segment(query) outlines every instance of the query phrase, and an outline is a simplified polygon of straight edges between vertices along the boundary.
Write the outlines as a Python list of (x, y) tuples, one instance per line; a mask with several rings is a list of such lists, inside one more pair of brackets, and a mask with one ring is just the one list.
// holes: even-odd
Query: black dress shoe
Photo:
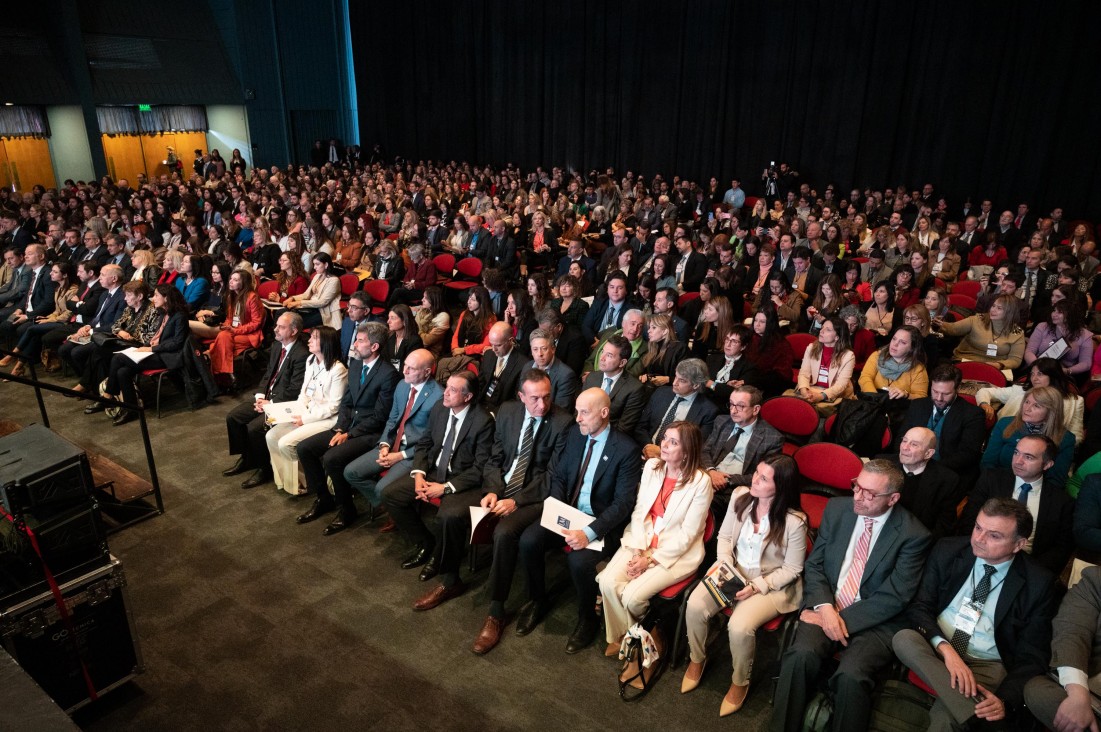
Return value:
[(238, 458), (238, 459), (234, 465), (227, 469), (222, 471), (222, 475), (225, 477), (232, 477), (244, 472), (247, 468), (244, 456)]
[(427, 581), (438, 575), (438, 562), (434, 552), (432, 557), (423, 567), (419, 575), (419, 580), (423, 582)]
[(313, 521), (334, 509), (333, 505), (322, 504), (319, 500), (315, 499), (310, 509), (296, 518), (297, 524), (305, 524)]
[(542, 601), (530, 600), (520, 610), (517, 617), (515, 632), (517, 636), (524, 636), (532, 632), (541, 621), (545, 615), (547, 609)]
[(356, 517), (355, 514), (349, 514), (344, 511), (340, 511), (336, 516), (323, 531), (323, 536), (329, 536), (338, 533), (351, 526), (354, 522)]
[(136, 420), (137, 416), (135, 412), (128, 410), (124, 410), (112, 422), (113, 426), (120, 426)]
[(588, 617), (583, 619), (579, 620), (567, 642), (566, 651), (569, 654), (576, 654), (588, 647), (593, 643), (599, 629), (599, 621), (594, 617)]
[(87, 415), (93, 414), (104, 411), (106, 408), (104, 404), (96, 402), (84, 408), (83, 413)]
[(242, 482), (241, 489), (250, 489), (272, 481), (273, 477), (272, 471), (260, 468), (256, 470), (249, 478)]
[(411, 569), (421, 566), (430, 561), (433, 553), (433, 547), (425, 545), (420, 545), (413, 551), (401, 565), (402, 569)]

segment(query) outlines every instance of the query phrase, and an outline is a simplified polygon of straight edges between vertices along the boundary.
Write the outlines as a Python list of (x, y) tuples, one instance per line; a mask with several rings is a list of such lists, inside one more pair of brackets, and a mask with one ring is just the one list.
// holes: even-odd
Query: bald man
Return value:
[(905, 480), (901, 493), (900, 503), (918, 518), (933, 535), (934, 541), (948, 534), (956, 520), (956, 508), (962, 497), (957, 474), (933, 458), (937, 448), (937, 437), (933, 431), (924, 427), (913, 427), (905, 433), (900, 444), (898, 456), (890, 458), (903, 469)]
[[(517, 617), (516, 633), (521, 636), (530, 633), (550, 609), (545, 584), (545, 560), (548, 550), (567, 544), (572, 548), (567, 561), (578, 604), (578, 621), (566, 645), (566, 653), (578, 653), (594, 641), (600, 625), (594, 610), (598, 589), (595, 577), (598, 563), (612, 556), (618, 548), (620, 537), (633, 509), (641, 474), (638, 447), (629, 436), (610, 427), (610, 397), (600, 388), (589, 388), (576, 398), (576, 425), (568, 431), (562, 457), (549, 469), (549, 496), (574, 507), (595, 519), (584, 528), (568, 527), (560, 535), (534, 523), (526, 529), (520, 539), (520, 556), (526, 572), (529, 598)], [(588, 549), (590, 542), (603, 540), (602, 551)]]

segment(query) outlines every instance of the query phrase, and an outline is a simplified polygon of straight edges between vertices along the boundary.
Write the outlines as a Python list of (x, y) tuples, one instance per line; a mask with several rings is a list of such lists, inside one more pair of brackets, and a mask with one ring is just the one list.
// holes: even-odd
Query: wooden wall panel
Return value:
[(12, 185), (12, 179), (7, 157), (6, 148), (4, 144), (4, 140), (0, 138), (0, 186), (10, 189)]
[(116, 181), (123, 178), (127, 179), (132, 185), (136, 185), (136, 178), (138, 173), (146, 173), (146, 168), (141, 141), (138, 136), (126, 135), (118, 135), (112, 136), (102, 135), (102, 142), (107, 163), (109, 175)]
[(57, 187), (47, 140), (43, 138), (19, 137), (21, 138), (5, 138), (1, 141), (5, 152), (8, 179), (4, 184), (8, 186), (13, 185), (19, 190), (29, 190), (35, 185), (42, 185), (48, 188)]

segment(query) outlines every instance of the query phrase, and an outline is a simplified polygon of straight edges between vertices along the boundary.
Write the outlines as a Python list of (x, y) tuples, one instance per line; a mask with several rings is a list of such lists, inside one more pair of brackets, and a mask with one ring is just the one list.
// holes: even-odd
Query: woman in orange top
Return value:
[(437, 381), (444, 385), (449, 376), (463, 369), (470, 363), (477, 361), (488, 346), (488, 339), (490, 328), (496, 321), (487, 289), (481, 285), (470, 289), (466, 308), (461, 312), (453, 332), (451, 343), (451, 356), (440, 359), (437, 366)]
[(255, 284), (251, 273), (243, 270), (237, 270), (231, 273), (229, 284), (229, 291), (226, 301), (226, 319), (209, 351), (212, 373), (216, 376), (220, 374), (228, 375), (230, 382), (235, 382), (233, 371), (235, 357), (249, 348), (258, 348), (261, 342), (264, 308), (255, 290)]
[(357, 226), (353, 223), (345, 223), (342, 228), (340, 240), (333, 255), (333, 263), (350, 272), (358, 265), (363, 244)]

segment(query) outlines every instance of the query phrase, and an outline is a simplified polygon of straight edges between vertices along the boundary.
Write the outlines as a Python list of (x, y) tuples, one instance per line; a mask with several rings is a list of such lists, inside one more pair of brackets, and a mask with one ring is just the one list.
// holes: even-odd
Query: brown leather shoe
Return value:
[(472, 651), (477, 654), (482, 655), (487, 653), (491, 650), (499, 643), (503, 626), (503, 621), (499, 618), (488, 615), (479, 634), (473, 644)]
[(434, 608), (446, 601), (459, 596), (465, 592), (466, 587), (461, 581), (449, 588), (445, 588), (442, 584), (435, 587), (430, 590), (424, 595), (413, 603), (413, 609), (416, 611), (426, 611)]
[(388, 516), (386, 523), (379, 528), (379, 533), (393, 533), (396, 529), (396, 524), (392, 518)]

